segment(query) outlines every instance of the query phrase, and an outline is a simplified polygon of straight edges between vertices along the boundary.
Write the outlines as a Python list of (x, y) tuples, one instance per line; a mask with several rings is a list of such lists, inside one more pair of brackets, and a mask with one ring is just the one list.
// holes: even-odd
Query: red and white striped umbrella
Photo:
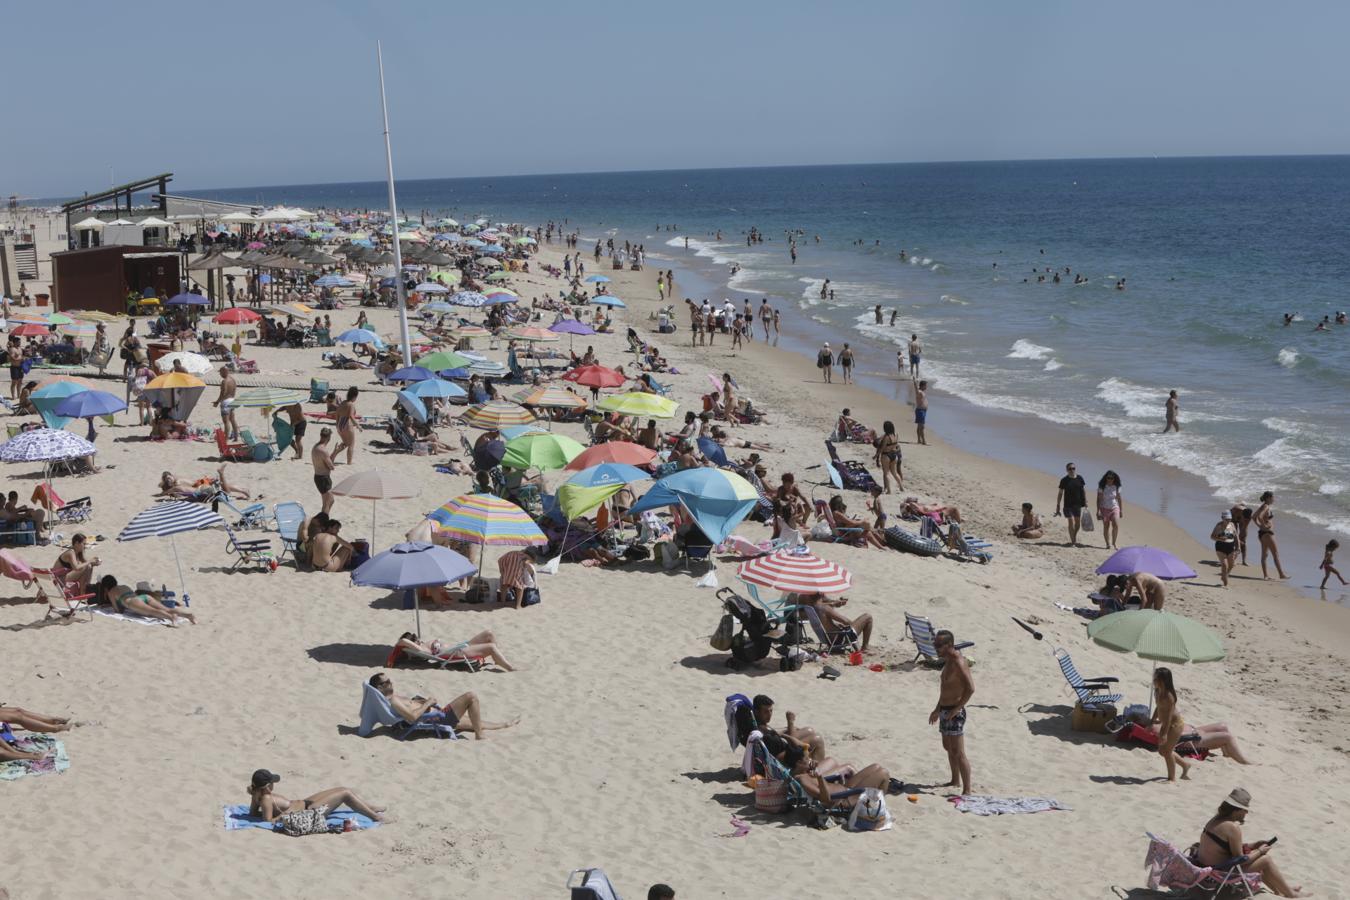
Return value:
[(852, 573), (837, 564), (808, 553), (796, 553), (790, 550), (780, 550), (768, 555), (747, 561), (738, 568), (738, 575), (742, 580), (758, 585), (777, 589), (787, 593), (811, 594), (815, 593), (830, 594), (842, 593), (851, 586)]

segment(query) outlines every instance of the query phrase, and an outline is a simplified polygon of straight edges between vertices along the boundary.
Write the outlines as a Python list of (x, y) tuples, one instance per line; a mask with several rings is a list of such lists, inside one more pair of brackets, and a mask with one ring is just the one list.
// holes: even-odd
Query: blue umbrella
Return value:
[(698, 448), (705, 458), (711, 461), (719, 467), (728, 465), (728, 460), (724, 450), (720, 444), (710, 438), (704, 437), (698, 437), (697, 442)]
[(366, 561), (351, 574), (352, 585), (404, 590), (409, 592), (411, 603), (405, 602), (405, 609), (410, 605), (415, 609), (416, 631), (420, 634), (420, 604), (417, 599), (417, 588), (441, 585), (460, 580), (475, 574), (478, 570), (467, 558), (449, 549), (424, 542), (407, 542), (396, 544)]
[(620, 463), (606, 462), (581, 470), (568, 479), (567, 483), (574, 484), (585, 487), (602, 486), (648, 480), (653, 477), (650, 473), (631, 465)]
[(368, 329), (354, 328), (346, 331), (341, 334), (334, 339), (337, 342), (341, 342), (357, 344), (371, 344), (378, 348), (384, 346), (378, 335)]
[(69, 418), (56, 413), (56, 407), (69, 397), (91, 389), (82, 384), (69, 381), (61, 381), (51, 383), (32, 392), (31, 401), (48, 428), (61, 429), (68, 423)]
[(476, 249), (486, 247), (486, 243), (475, 239), (471, 239), (464, 242), (465, 246), (471, 247)]
[(435, 378), (435, 373), (423, 367), (414, 365), (397, 369), (386, 377), (387, 382), (420, 382)]
[(210, 300), (202, 295), (191, 293), (181, 293), (163, 302), (167, 306), (206, 306), (210, 304)]
[(481, 252), (494, 255), (497, 254), (503, 254), (507, 251), (500, 246), (494, 245), (489, 245), (484, 247)]
[(378, 285), (380, 287), (396, 287), (398, 282), (396, 278), (389, 276), (381, 279)]
[(406, 388), (405, 392), (413, 396), (425, 399), (433, 398), (446, 399), (454, 399), (467, 397), (466, 391), (451, 382), (436, 378), (417, 382)]
[(440, 370), (437, 374), (441, 379), (468, 379), (470, 375), (468, 368), (451, 368), (449, 369)]
[(428, 420), (425, 405), (422, 399), (405, 391), (401, 390), (396, 395), (397, 401), (411, 416), (421, 423), (426, 424)]
[(272, 276), (266, 273), (258, 275), (257, 280), (259, 284), (269, 284), (272, 280)]
[(423, 311), (437, 313), (447, 313), (453, 311), (454, 307), (447, 302), (438, 300), (427, 304), (422, 307)]
[(597, 295), (592, 302), (600, 306), (626, 308), (626, 303), (618, 297), (606, 294), (602, 295)]
[(705, 536), (715, 544), (721, 543), (748, 514), (758, 502), (758, 494), (751, 485), (739, 476), (725, 470), (699, 467), (677, 472), (657, 482), (630, 510), (633, 514), (678, 503), (683, 505)]
[(508, 441), (513, 440), (518, 437), (535, 434), (545, 434), (549, 433), (546, 429), (536, 424), (524, 424), (526, 425), (507, 426), (500, 429), (502, 436)]
[(86, 390), (64, 398), (55, 409), (56, 415), (72, 418), (87, 418), (89, 423), (87, 439), (94, 442), (96, 435), (93, 420), (96, 416), (108, 415), (127, 409), (127, 404), (123, 399), (104, 391)]
[(585, 280), (586, 282), (595, 283), (607, 283), (611, 281), (611, 279), (602, 275), (590, 275)]
[(519, 298), (508, 294), (497, 294), (486, 298), (486, 305), (504, 305), (518, 302)]
[(321, 287), (341, 287), (350, 286), (354, 283), (342, 276), (334, 274), (327, 274), (315, 280), (314, 285)]

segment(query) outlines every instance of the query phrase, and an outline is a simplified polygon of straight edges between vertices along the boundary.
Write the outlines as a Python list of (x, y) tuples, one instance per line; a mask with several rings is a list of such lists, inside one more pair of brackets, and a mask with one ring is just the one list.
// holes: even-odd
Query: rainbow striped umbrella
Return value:
[(544, 408), (585, 409), (589, 404), (585, 399), (567, 390), (553, 387), (542, 386), (534, 388), (527, 388), (514, 395), (515, 401), (525, 406), (534, 406)]
[(536, 421), (536, 415), (518, 404), (497, 400), (470, 407), (462, 416), (464, 422), (474, 427), (486, 430), (499, 430), (504, 426), (529, 424)]
[(837, 564), (820, 558), (810, 553), (800, 553), (789, 550), (781, 550), (743, 563), (738, 570), (738, 577), (747, 582), (780, 590), (786, 593), (811, 594), (839, 594), (849, 589), (852, 583), (852, 576), (847, 570)]
[(531, 546), (547, 544), (547, 540), (537, 525), (519, 506), (490, 494), (468, 494), (454, 498), (427, 515), (435, 524), (436, 530), (456, 540), (487, 546)]

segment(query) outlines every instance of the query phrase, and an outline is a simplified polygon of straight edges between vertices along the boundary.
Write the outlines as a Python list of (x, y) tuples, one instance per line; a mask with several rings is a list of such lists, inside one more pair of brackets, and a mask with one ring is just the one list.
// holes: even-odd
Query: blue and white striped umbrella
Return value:
[(171, 501), (158, 504), (147, 509), (135, 516), (117, 537), (118, 541), (129, 541), (150, 537), (162, 537), (224, 524), (224, 520), (207, 505), (184, 501)]
[(72, 433), (57, 429), (43, 428), (23, 432), (0, 445), (0, 462), (43, 462), (91, 456), (98, 451), (94, 444)]

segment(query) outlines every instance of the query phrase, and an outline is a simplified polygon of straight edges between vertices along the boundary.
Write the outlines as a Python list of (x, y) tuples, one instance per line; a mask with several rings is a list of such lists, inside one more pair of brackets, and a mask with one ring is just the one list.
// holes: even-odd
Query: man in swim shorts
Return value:
[(10, 337), (7, 347), (6, 352), (10, 376), (10, 396), (12, 400), (17, 399), (24, 376), (23, 365), (23, 354), (19, 337)]
[(322, 511), (325, 515), (330, 512), (333, 504), (332, 483), (332, 473), (334, 469), (334, 464), (328, 448), (328, 444), (332, 434), (332, 428), (325, 427), (320, 430), (319, 441), (311, 451), (311, 458), (314, 469), (314, 482), (316, 487), (321, 495), (322, 505)]
[(928, 384), (926, 380), (919, 382), (916, 390), (915, 409), (915, 418), (917, 438), (917, 444), (926, 445), (925, 429), (928, 406), (926, 392)]
[(922, 352), (922, 348), (916, 334), (912, 333), (908, 346), (909, 360), (911, 375), (914, 379), (918, 378)]
[(947, 752), (951, 769), (951, 780), (947, 786), (960, 786), (962, 795), (971, 794), (971, 767), (964, 748), (964, 730), (967, 718), (966, 707), (974, 692), (973, 680), (968, 663), (956, 647), (953, 634), (947, 630), (940, 630), (935, 634), (934, 645), (944, 664), (940, 674), (940, 691), (938, 703), (929, 716), (929, 725), (938, 724), (943, 747)]

